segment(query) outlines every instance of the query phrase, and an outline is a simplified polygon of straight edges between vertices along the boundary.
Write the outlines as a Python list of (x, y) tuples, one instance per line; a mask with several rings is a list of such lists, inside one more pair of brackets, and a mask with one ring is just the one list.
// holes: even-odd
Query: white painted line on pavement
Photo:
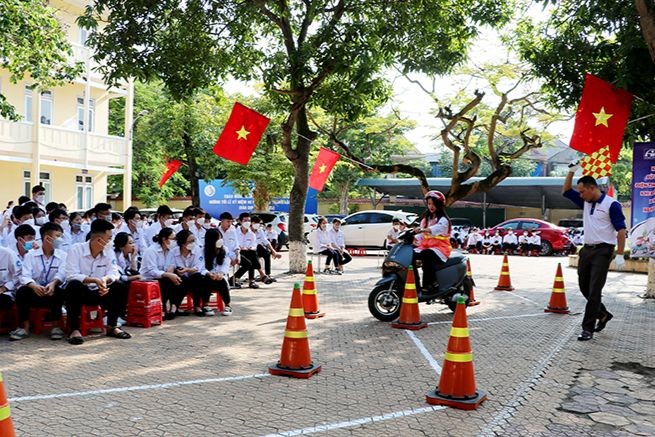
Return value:
[(30, 401), (37, 400), (52, 399), (74, 397), (99, 395), (101, 394), (126, 392), (168, 388), (188, 385), (192, 385), (208, 383), (225, 382), (237, 381), (272, 376), (267, 373), (265, 374), (259, 374), (251, 375), (204, 379), (184, 381), (179, 381), (167, 383), (147, 385), (113, 388), (74, 392), (43, 395), (26, 396), (11, 398), (7, 399), (10, 402)]
[[(495, 320), (512, 319), (528, 317), (544, 316), (548, 316), (548, 313), (540, 312), (541, 313), (536, 313), (520, 315), (508, 316), (500, 316), (484, 318), (468, 318), (467, 321), (469, 322), (490, 321)], [(448, 321), (428, 322), (428, 325), (445, 324), (452, 324), (452, 320)]]
[(553, 348), (540, 359), (536, 361), (538, 363), (524, 382), (519, 385), (511, 401), (498, 413), (494, 415), (494, 419), (483, 428), (478, 435), (481, 436), (497, 435), (494, 431), (497, 426), (504, 420), (510, 423), (513, 416), (512, 412), (519, 408), (520, 399), (543, 378), (551, 362), (563, 347), (570, 341), (574, 330), (577, 325), (573, 319), (570, 319), (570, 325), (562, 335)]
[(413, 332), (409, 330), (404, 330), (407, 334), (412, 340), (419, 350), (427, 360), (431, 366), (435, 371), (437, 375), (440, 375), (442, 370), (441, 366), (438, 363), (433, 357), (424, 345)]
[(534, 304), (538, 306), (542, 306), (542, 304), (520, 295), (521, 294), (511, 293), (511, 295), (522, 299)]
[(439, 406), (431, 406), (427, 407), (412, 409), (380, 415), (356, 419), (349, 421), (338, 422), (300, 429), (265, 435), (264, 437), (284, 437), (310, 434), (329, 431), (337, 429), (353, 427), (383, 421), (426, 413), (445, 409), (447, 407)]

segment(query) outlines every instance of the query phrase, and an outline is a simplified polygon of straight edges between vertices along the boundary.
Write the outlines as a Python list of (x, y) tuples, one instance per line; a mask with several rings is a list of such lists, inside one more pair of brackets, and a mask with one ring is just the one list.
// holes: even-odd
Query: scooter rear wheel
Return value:
[(368, 304), (369, 310), (374, 317), (380, 321), (389, 322), (397, 319), (400, 314), (401, 301), (402, 293), (394, 287), (389, 288), (389, 285), (379, 285), (373, 289), (369, 295)]

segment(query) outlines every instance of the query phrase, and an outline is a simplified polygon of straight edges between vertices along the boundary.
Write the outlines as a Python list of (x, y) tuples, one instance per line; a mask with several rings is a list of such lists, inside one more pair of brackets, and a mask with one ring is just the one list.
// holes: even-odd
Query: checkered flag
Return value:
[(579, 162), (584, 175), (589, 175), (596, 179), (601, 177), (610, 176), (612, 171), (612, 165), (609, 146), (606, 146), (585, 157)]

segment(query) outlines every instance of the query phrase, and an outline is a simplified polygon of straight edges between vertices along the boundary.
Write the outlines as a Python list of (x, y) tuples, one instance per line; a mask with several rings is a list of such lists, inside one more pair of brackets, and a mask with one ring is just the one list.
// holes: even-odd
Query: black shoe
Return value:
[(175, 313), (176, 316), (189, 316), (190, 314), (190, 312), (184, 310), (180, 310), (178, 309)]
[(249, 284), (249, 287), (253, 289), (257, 289), (260, 288), (259, 285), (256, 284), (255, 281), (251, 281)]
[(593, 333), (585, 330), (583, 330), (581, 334), (577, 337), (578, 341), (587, 341), (592, 339), (593, 337)]
[(606, 313), (608, 314), (602, 319), (598, 320), (597, 324), (594, 330), (596, 332), (600, 332), (604, 329), (606, 325), (613, 317), (614, 316), (610, 313)]
[(169, 321), (175, 319), (175, 313), (169, 312), (171, 313), (166, 313), (164, 316), (164, 320)]

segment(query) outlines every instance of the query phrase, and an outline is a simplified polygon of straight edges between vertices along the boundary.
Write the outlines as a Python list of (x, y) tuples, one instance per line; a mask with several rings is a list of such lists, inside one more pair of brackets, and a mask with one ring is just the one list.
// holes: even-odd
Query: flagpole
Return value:
[[(369, 166), (365, 164), (340, 154), (340, 158), (345, 159), (358, 165), (361, 166), (365, 167), (371, 170), (374, 170), (374, 167)], [(296, 134), (297, 136), (307, 140), (308, 141), (312, 142), (313, 140), (301, 134), (297, 133)]]
[(643, 120), (644, 119), (649, 118), (653, 116), (655, 116), (655, 113), (651, 113), (653, 114), (646, 115), (633, 120), (631, 120), (627, 123), (630, 124), (639, 121)]

